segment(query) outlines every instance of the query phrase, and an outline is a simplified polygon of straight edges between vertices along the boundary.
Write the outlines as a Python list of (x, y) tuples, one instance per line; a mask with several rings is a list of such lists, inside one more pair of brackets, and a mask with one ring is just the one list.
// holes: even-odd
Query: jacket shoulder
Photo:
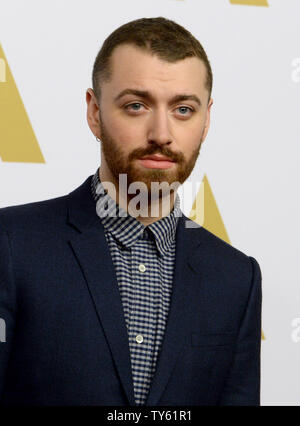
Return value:
[[(260, 266), (255, 258), (245, 253), (218, 237), (202, 226), (190, 224), (186, 228), (186, 232), (187, 236), (185, 241), (189, 241), (193, 240), (192, 249), (190, 253), (189, 262), (191, 267), (196, 273), (200, 273), (209, 280), (213, 280), (215, 289), (229, 289), (244, 301), (248, 296), (254, 282), (258, 289), (261, 285), (261, 271)], [(221, 284), (220, 287), (217, 283)]]
[(66, 214), (65, 211), (67, 195), (63, 195), (58, 197), (24, 204), (8, 206), (0, 208), (0, 228), (4, 228), (7, 232), (16, 231), (29, 231), (36, 230), (38, 231), (49, 230), (49, 227), (56, 225), (64, 220), (65, 221)]
[(187, 233), (194, 234), (193, 238), (196, 240), (196, 244), (203, 245), (208, 249), (216, 253), (223, 253), (224, 255), (233, 256), (239, 258), (248, 258), (248, 255), (243, 252), (229, 243), (225, 241), (204, 227), (200, 225), (186, 217), (184, 217), (185, 221), (185, 228), (187, 229)]
[(232, 273), (239, 274), (246, 276), (252, 275), (252, 271), (253, 267), (259, 268), (258, 262), (254, 257), (250, 256), (236, 247), (223, 240), (204, 227), (185, 217), (185, 225), (186, 241), (193, 241), (193, 251), (192, 256), (195, 264), (200, 263), (200, 260), (205, 259), (206, 266), (212, 270), (217, 271), (225, 275), (232, 276)]

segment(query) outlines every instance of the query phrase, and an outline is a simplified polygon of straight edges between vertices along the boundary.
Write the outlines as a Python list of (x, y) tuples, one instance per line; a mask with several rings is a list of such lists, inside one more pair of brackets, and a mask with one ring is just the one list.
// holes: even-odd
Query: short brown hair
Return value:
[(162, 17), (155, 18), (144, 18), (135, 20), (127, 23), (114, 30), (105, 40), (95, 60), (93, 68), (92, 79), (93, 89), (96, 95), (97, 99), (100, 99), (100, 80), (108, 81), (111, 76), (110, 58), (114, 49), (121, 44), (132, 44), (142, 48), (148, 50), (162, 59), (172, 63), (183, 59), (187, 57), (197, 57), (203, 61), (206, 67), (207, 72), (206, 83), (210, 98), (212, 87), (213, 77), (211, 67), (205, 51), (199, 41), (187, 30), (175, 22)]

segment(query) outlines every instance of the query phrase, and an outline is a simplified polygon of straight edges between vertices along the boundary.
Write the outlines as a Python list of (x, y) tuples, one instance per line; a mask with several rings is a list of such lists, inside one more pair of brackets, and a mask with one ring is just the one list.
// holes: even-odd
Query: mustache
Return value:
[(165, 147), (162, 148), (154, 145), (145, 149), (143, 148), (138, 148), (131, 152), (128, 157), (128, 161), (131, 161), (135, 159), (149, 155), (153, 155), (158, 154), (167, 157), (171, 160), (175, 162), (181, 163), (184, 162), (184, 155), (180, 152), (176, 152), (172, 151)]

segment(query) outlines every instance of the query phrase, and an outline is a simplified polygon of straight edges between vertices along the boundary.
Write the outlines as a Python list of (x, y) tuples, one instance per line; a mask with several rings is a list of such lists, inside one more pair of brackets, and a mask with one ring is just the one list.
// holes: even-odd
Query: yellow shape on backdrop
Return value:
[[(209, 231), (226, 242), (230, 244), (230, 240), (227, 232), (225, 227), (214, 196), (206, 174), (205, 174), (202, 181), (199, 189), (193, 204), (191, 212), (189, 218), (205, 228)], [(261, 334), (261, 338), (265, 341), (265, 336), (262, 330)]]
[(0, 82), (6, 82), (6, 65), (4, 59), (0, 58)]
[(234, 4), (245, 5), (260, 6), (264, 6), (268, 7), (268, 1), (266, 0), (230, 0), (230, 3)]
[(45, 163), (45, 161), (33, 130), (30, 121), (9, 67), (3, 50), (0, 43), (0, 157), (2, 161), (9, 162)]
[(203, 179), (196, 197), (194, 202), (192, 208), (191, 214), (189, 218), (193, 220), (217, 236), (225, 241), (230, 244), (230, 241), (221, 216), (219, 211), (212, 191), (206, 175), (204, 175)]

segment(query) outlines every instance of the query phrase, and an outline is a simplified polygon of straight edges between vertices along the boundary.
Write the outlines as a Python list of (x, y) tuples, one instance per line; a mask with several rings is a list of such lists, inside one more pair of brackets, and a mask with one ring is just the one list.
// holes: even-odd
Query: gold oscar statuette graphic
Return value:
[(263, 6), (268, 7), (268, 1), (266, 0), (230, 0), (230, 3), (233, 4), (241, 5), (258, 6)]
[[(214, 196), (206, 174), (205, 174), (202, 181), (192, 207), (189, 219), (192, 220), (229, 244), (231, 244), (228, 234), (225, 227)], [(261, 335), (262, 340), (266, 340), (262, 330)]]
[(5, 162), (46, 163), (41, 151), (39, 145), (20, 95), (11, 72), (3, 50), (0, 43), (0, 159)]

